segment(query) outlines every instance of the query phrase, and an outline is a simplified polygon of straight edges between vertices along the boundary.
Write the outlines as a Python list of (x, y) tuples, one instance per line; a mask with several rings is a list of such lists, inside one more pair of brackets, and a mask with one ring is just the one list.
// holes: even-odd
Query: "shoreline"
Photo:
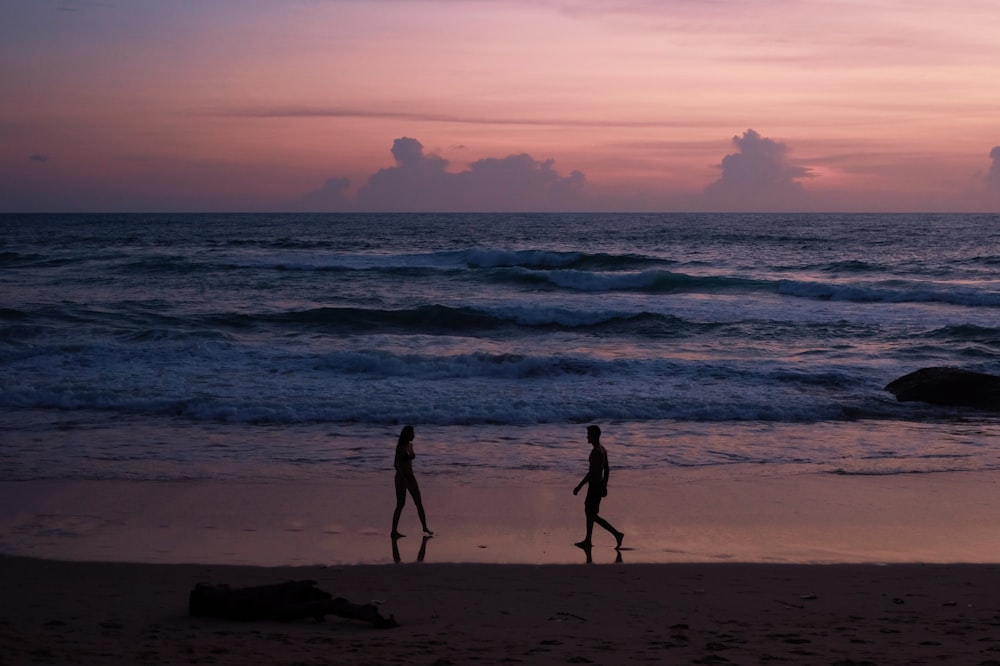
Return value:
[[(397, 561), (532, 565), (585, 563), (587, 555), (573, 545), (584, 535), (583, 501), (571, 493), (577, 478), (542, 473), (518, 479), (463, 479), (418, 474), (433, 538), (423, 541), (411, 500), (404, 509), (399, 529), (409, 537), (394, 541), (388, 537), (394, 501), (390, 475), (372, 473), (313, 483), (170, 481), (0, 481), (0, 554), (58, 560), (282, 566), (385, 564)], [(598, 563), (661, 564), (696, 562), (731, 562), (809, 564), (850, 563), (987, 563), (1000, 561), (1000, 492), (1000, 472), (951, 472), (919, 475), (857, 476), (805, 472), (767, 475), (751, 466), (720, 471), (685, 470), (662, 473), (621, 472), (615, 475), (600, 513), (626, 534), (623, 551), (616, 553), (612, 537), (596, 527), (591, 560)]]
[[(71, 562), (0, 556), (0, 593), (7, 601), (0, 612), (0, 659), (6, 666), (70, 663), (358, 664), (569, 663), (612, 664), (657, 663), (780, 663), (837, 665), (933, 663), (994, 664), (1000, 652), (1000, 635), (995, 631), (1000, 613), (993, 592), (1000, 581), (1000, 565), (856, 564), (818, 565), (711, 563), (639, 564), (625, 566), (453, 564), (363, 565), (327, 567), (267, 567)], [(332, 616), (323, 621), (232, 621), (187, 616), (187, 594), (198, 581), (238, 586), (314, 579), (320, 588), (356, 603), (377, 603), (382, 614), (400, 622), (395, 629), (376, 629), (365, 623)]]

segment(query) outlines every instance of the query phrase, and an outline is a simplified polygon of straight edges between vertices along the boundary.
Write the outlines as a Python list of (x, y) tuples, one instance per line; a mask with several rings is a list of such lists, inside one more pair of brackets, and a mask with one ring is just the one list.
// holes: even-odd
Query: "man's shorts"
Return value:
[(599, 512), (599, 508), (604, 495), (603, 489), (596, 489), (592, 491), (588, 490), (585, 500), (585, 512), (592, 514), (596, 514)]

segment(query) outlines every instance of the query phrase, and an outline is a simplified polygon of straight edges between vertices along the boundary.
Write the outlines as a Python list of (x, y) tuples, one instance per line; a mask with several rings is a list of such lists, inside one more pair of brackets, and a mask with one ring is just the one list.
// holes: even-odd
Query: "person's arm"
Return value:
[(610, 468), (607, 455), (606, 450), (602, 450), (602, 487), (601, 485), (602, 492), (602, 496), (607, 496), (607, 490), (610, 473)]
[(590, 473), (589, 471), (583, 478), (579, 484), (574, 488), (573, 493), (576, 496), (580, 490), (589, 480)]

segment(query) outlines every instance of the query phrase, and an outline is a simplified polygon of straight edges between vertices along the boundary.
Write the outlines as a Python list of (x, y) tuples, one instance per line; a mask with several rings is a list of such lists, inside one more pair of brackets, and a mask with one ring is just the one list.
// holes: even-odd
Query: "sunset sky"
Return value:
[(559, 210), (683, 211), (693, 210), (1000, 211), (1000, 2), (984, 0), (0, 0), (0, 211)]

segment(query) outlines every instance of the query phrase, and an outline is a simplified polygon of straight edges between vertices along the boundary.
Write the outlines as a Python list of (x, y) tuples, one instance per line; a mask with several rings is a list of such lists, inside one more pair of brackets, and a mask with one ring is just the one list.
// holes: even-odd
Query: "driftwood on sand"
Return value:
[(950, 367), (929, 367), (912, 372), (889, 383), (884, 389), (893, 394), (899, 402), (917, 401), (946, 406), (967, 407), (992, 410), (1000, 410), (1000, 376)]
[(315, 581), (301, 580), (268, 585), (236, 588), (223, 584), (198, 583), (189, 594), (189, 614), (194, 617), (213, 617), (236, 620), (271, 620), (288, 621), (310, 617), (322, 622), (326, 614), (367, 622), (378, 628), (386, 628), (398, 626), (393, 616), (383, 617), (374, 604), (356, 604), (339, 597), (335, 598), (329, 593), (317, 587)]

